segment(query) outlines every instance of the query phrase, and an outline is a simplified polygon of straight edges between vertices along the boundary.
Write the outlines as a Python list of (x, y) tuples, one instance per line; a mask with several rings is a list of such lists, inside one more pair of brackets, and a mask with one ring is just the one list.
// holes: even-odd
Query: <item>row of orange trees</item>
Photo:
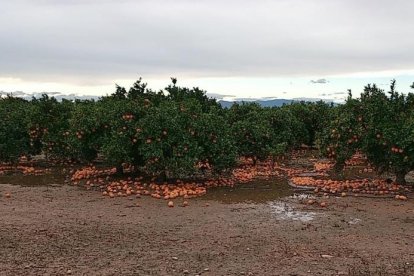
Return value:
[(253, 103), (235, 104), (229, 109), (222, 108), (216, 100), (208, 98), (203, 90), (177, 86), (176, 80), (162, 91), (152, 91), (140, 79), (128, 90), (118, 86), (113, 94), (94, 100), (59, 101), (46, 95), (29, 101), (9, 96), (0, 100), (0, 162), (16, 162), (19, 157), (45, 154), (47, 158), (58, 160), (71, 160), (81, 162), (91, 162), (98, 157), (122, 172), (123, 164), (129, 164), (141, 172), (166, 178), (201, 176), (206, 170), (216, 173), (222, 173), (236, 165), (239, 156), (251, 157), (254, 162), (270, 157), (276, 157), (302, 145), (317, 145), (322, 153), (336, 161), (337, 168), (341, 168), (346, 160), (356, 152), (362, 152), (379, 171), (389, 171), (396, 174), (398, 182), (403, 183), (405, 174), (414, 168), (414, 95), (409, 93), (405, 95), (397, 92), (393, 81), (388, 94), (374, 85), (368, 85), (359, 98), (348, 97), (345, 104), (335, 106), (321, 102), (313, 103), (298, 102), (280, 107), (265, 108)]
[(405, 175), (414, 169), (414, 93), (403, 94), (396, 91), (396, 84), (394, 79), (391, 83), (390, 90), (386, 92), (375, 85), (367, 85), (359, 98), (353, 98), (350, 92), (346, 103), (335, 108), (333, 118), (320, 134), (319, 142), (322, 153), (335, 160), (337, 169), (341, 169), (346, 161), (356, 152), (363, 153), (379, 172), (390, 172), (396, 174), (396, 182), (400, 184), (406, 184)]
[(214, 173), (220, 173), (234, 167), (239, 156), (251, 157), (254, 161), (283, 154), (289, 149), (305, 144), (312, 144), (315, 138), (315, 131), (320, 131), (323, 121), (328, 119), (332, 107), (324, 103), (298, 103), (280, 108), (263, 108), (256, 104), (236, 104), (229, 109), (224, 109), (216, 100), (208, 98), (203, 90), (196, 88), (191, 89), (177, 86), (176, 80), (163, 91), (152, 91), (140, 79), (128, 90), (118, 86), (113, 94), (103, 97), (96, 101), (92, 100), (59, 101), (46, 95), (29, 101), (10, 96), (0, 100), (0, 160), (7, 162), (17, 161), (20, 156), (31, 156), (44, 153), (47, 158), (58, 160), (72, 160), (82, 162), (91, 162), (99, 157), (109, 164), (115, 166), (121, 171), (123, 164), (129, 164), (145, 173), (165, 177), (194, 177), (208, 170)]

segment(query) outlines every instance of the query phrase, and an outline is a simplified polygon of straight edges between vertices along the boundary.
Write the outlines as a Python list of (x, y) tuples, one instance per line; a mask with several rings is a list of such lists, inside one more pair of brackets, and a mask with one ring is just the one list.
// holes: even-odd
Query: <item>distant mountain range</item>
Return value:
[(291, 103), (304, 101), (309, 102), (314, 102), (321, 101), (321, 100), (327, 103), (333, 103), (333, 101), (331, 100), (325, 100), (317, 98), (297, 98), (295, 99), (279, 99), (263, 100), (259, 99), (253, 100), (240, 100), (230, 101), (220, 100), (218, 101), (222, 106), (226, 108), (230, 108), (234, 103), (238, 103), (240, 104), (244, 102), (249, 103), (257, 103), (263, 107), (278, 107), (282, 106), (286, 104), (291, 104)]
[[(207, 95), (216, 99), (223, 107), (227, 108), (231, 107), (235, 102), (240, 104), (244, 102), (249, 103), (257, 103), (263, 107), (278, 107), (296, 102), (306, 101), (307, 102), (314, 102), (322, 100), (328, 103), (332, 103), (333, 100), (322, 99), (318, 98), (295, 98), (291, 99), (259, 98), (254, 99), (248, 98), (235, 98), (231, 100), (224, 100), (217, 96)], [(54, 97), (58, 100), (66, 99), (70, 100), (81, 99), (79, 100), (91, 99), (98, 100), (101, 96), (91, 95), (80, 95), (73, 93), (69, 94), (65, 94), (60, 92), (46, 92), (50, 97)], [(4, 97), (9, 94), (10, 94), (16, 97), (20, 97), (29, 100), (33, 97), (40, 98), (44, 92), (33, 92), (29, 93), (20, 91), (8, 92), (0, 91), (0, 97)]]
[(50, 97), (53, 97), (60, 101), (63, 99), (73, 100), (78, 99), (83, 100), (87, 99), (92, 100), (90, 99), (98, 100), (100, 96), (90, 95), (80, 95), (73, 93), (69, 94), (65, 94), (60, 92), (31, 92), (29, 93), (21, 91), (10, 92), (0, 91), (0, 97), (6, 97), (7, 95), (11, 95), (15, 97), (24, 98), (22, 99), (31, 100), (34, 96), (34, 98), (38, 98), (42, 97), (42, 94), (46, 94)]

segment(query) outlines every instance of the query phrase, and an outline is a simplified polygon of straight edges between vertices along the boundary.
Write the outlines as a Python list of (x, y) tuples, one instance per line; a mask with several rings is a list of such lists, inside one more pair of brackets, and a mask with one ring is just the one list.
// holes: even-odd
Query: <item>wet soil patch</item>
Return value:
[(208, 189), (207, 194), (201, 198), (207, 200), (212, 200), (227, 204), (240, 203), (264, 203), (292, 195), (295, 191), (288, 184), (287, 180), (282, 178), (275, 178), (267, 180), (257, 179), (249, 183), (236, 185), (235, 187), (220, 187)]
[(40, 175), (27, 175), (20, 173), (12, 173), (0, 175), (0, 184), (7, 184), (32, 187), (44, 186), (57, 185), (63, 185), (68, 176), (59, 169), (57, 169)]

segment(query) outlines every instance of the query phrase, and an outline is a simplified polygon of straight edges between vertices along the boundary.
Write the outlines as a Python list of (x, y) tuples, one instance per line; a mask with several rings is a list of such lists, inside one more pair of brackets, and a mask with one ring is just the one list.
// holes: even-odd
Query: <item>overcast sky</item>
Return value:
[(374, 82), (386, 86), (391, 78), (396, 78), (402, 91), (408, 91), (414, 77), (414, 0), (273, 0), (239, 1), (211, 0), (137, 1), (119, 0), (0, 0), (0, 91), (57, 91), (90, 94), (104, 94), (113, 92), (115, 82), (128, 87), (141, 75), (153, 88), (161, 88), (169, 83), (169, 76), (178, 77), (180, 85), (199, 86), (211, 93), (247, 97), (326, 97), (334, 95), (338, 97), (349, 88), (360, 91), (365, 83)]

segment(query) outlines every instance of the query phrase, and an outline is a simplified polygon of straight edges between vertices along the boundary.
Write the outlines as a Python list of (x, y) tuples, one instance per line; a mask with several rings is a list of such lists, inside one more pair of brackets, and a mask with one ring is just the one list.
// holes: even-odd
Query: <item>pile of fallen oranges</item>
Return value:
[[(242, 158), (239, 162), (239, 166), (229, 175), (200, 181), (178, 180), (172, 183), (162, 182), (156, 182), (155, 178), (147, 179), (140, 177), (133, 178), (129, 177), (123, 180), (114, 180), (112, 176), (116, 173), (116, 168), (100, 169), (92, 166), (83, 168), (74, 172), (71, 179), (74, 184), (83, 184), (88, 189), (97, 188), (101, 190), (103, 195), (111, 198), (133, 196), (139, 197), (148, 196), (158, 199), (168, 200), (168, 206), (173, 208), (173, 199), (180, 198), (184, 200), (183, 207), (188, 205), (187, 199), (206, 195), (208, 188), (225, 186), (232, 187), (240, 183), (248, 183), (257, 178), (266, 179), (277, 177), (287, 177), (291, 185), (295, 187), (302, 187), (310, 189), (317, 193), (325, 196), (330, 194), (340, 196), (356, 195), (394, 197), (400, 200), (407, 200), (406, 193), (411, 192), (407, 187), (382, 179), (377, 178), (373, 179), (369, 178), (342, 180), (334, 180), (329, 178), (329, 173), (335, 165), (329, 161), (322, 161), (315, 159), (307, 159), (313, 162), (313, 169), (290, 166), (283, 163), (274, 163), (270, 159), (253, 165), (252, 159)], [(372, 170), (362, 155), (357, 154), (345, 164), (347, 168), (365, 166), (364, 173)]]
[(315, 164), (314, 162), (314, 167), (315, 171), (328, 171), (332, 169), (334, 165), (332, 162), (316, 162)]
[[(112, 180), (113, 176), (116, 172), (116, 168), (103, 169), (99, 169), (93, 166), (85, 167), (72, 172), (71, 180), (74, 185), (84, 185), (88, 190), (95, 188), (101, 189), (103, 195), (110, 198), (132, 196), (140, 197), (141, 196), (150, 196), (157, 199), (161, 199), (170, 200), (180, 198), (184, 198), (183, 206), (188, 206), (186, 199), (202, 196), (206, 194), (208, 188), (228, 186), (226, 187), (232, 187), (239, 183), (247, 183), (257, 178), (263, 178), (267, 179), (271, 177), (280, 176), (280, 172), (272, 168), (272, 161), (261, 162), (254, 166), (252, 165), (252, 161), (248, 159), (242, 159), (238, 168), (234, 169), (230, 175), (222, 176), (216, 178), (199, 181), (193, 181), (177, 180), (173, 183), (157, 183), (154, 178), (145, 180), (141, 177), (133, 178), (129, 177), (125, 180)], [(168, 202), (168, 206), (174, 205)]]
[(104, 169), (97, 169), (97, 168), (93, 166), (88, 166), (90, 167), (85, 167), (81, 169), (75, 171), (72, 176), (71, 179), (74, 184), (79, 184), (79, 181), (87, 179), (91, 179), (93, 178), (97, 179), (102, 176), (107, 176), (112, 175), (116, 173), (116, 168)]
[(51, 169), (37, 168), (31, 166), (27, 166), (19, 165), (15, 166), (2, 164), (1, 166), (0, 164), (0, 175), (3, 175), (7, 173), (17, 172), (22, 173), (25, 175), (42, 175), (51, 171)]
[(310, 187), (314, 188), (314, 193), (319, 193), (340, 194), (341, 196), (345, 196), (351, 193), (355, 195), (361, 194), (362, 195), (398, 195), (401, 193), (409, 192), (408, 188), (398, 184), (394, 183), (389, 183), (385, 180), (381, 179), (372, 179), (374, 180), (367, 179), (345, 180), (344, 181), (325, 179), (316, 179), (312, 177), (302, 177), (293, 177), (289, 180), (296, 186), (302, 186)]
[[(365, 196), (394, 197), (400, 200), (406, 200), (407, 198), (404, 194), (411, 192), (411, 191), (408, 187), (394, 183), (389, 180), (377, 178), (365, 178), (345, 180), (333, 180), (328, 177), (328, 172), (332, 169), (334, 164), (328, 161), (326, 162), (318, 162), (314, 163), (314, 171), (309, 171), (298, 169), (294, 171), (290, 170), (288, 172), (288, 176), (290, 184), (295, 187), (313, 189), (315, 193), (327, 195), (329, 194), (345, 196), (349, 195), (360, 196)], [(363, 155), (358, 153), (346, 162), (345, 170), (364, 167), (363, 169), (359, 169), (359, 173), (372, 173), (373, 171), (372, 167), (367, 162)], [(305, 173), (312, 174), (312, 176), (307, 175)]]

